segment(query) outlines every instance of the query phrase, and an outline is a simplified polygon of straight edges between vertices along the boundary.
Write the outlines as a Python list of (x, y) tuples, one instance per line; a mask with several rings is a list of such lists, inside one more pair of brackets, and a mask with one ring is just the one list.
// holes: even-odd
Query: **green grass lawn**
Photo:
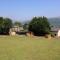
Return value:
[(33, 37), (29, 38), (31, 37), (19, 36), (0, 36), (0, 60), (60, 60), (60, 39), (59, 38), (57, 39), (58, 38), (54, 39), (56, 38), (48, 39), (40, 37)]

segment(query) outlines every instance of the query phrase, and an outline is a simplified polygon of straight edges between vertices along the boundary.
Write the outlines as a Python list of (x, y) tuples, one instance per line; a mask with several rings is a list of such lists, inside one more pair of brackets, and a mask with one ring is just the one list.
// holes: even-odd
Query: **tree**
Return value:
[(28, 30), (29, 22), (30, 21), (28, 21), (24, 23), (23, 26), (24, 30)]
[(3, 22), (3, 17), (0, 17), (0, 34), (2, 32)]
[(12, 20), (8, 18), (6, 18), (0, 17), (0, 34), (8, 34), (9, 32), (9, 30), (12, 26)]
[(24, 30), (28, 31), (28, 29), (30, 21), (25, 21), (23, 25)]
[(7, 18), (5, 18), (4, 21), (3, 27), (4, 25), (3, 30), (4, 30), (3, 33), (5, 30), (5, 33), (9, 33), (9, 29), (11, 28), (13, 24), (11, 19)]
[(50, 33), (50, 25), (47, 18), (43, 16), (44, 17), (34, 17), (30, 23), (29, 22), (29, 26), (28, 30), (32, 32), (36, 35), (40, 35), (38, 36), (48, 34)]
[(19, 22), (17, 21), (15, 21), (14, 24), (14, 26), (19, 26), (19, 27), (23, 25)]

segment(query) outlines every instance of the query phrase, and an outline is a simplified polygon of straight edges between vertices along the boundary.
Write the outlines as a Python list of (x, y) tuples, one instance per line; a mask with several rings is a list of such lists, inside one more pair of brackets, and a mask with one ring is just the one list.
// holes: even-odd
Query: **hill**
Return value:
[(49, 18), (48, 20), (52, 26), (56, 27), (60, 27), (60, 17), (56, 17), (58, 18)]

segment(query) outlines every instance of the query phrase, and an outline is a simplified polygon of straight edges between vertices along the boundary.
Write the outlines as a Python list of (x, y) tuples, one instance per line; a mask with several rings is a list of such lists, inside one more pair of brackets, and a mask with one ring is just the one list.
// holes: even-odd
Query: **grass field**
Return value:
[(19, 36), (0, 36), (0, 60), (60, 60), (60, 39), (59, 38), (57, 39), (58, 38), (54, 39), (56, 38), (52, 39), (46, 39), (41, 37), (37, 37), (31, 38), (33, 37), (29, 38), (31, 37)]

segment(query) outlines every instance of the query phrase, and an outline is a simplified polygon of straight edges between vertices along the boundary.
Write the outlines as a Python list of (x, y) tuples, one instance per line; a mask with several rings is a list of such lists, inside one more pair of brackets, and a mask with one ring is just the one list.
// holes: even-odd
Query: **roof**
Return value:
[(60, 28), (56, 27), (52, 27), (51, 30), (52, 31), (56, 31), (60, 30)]

